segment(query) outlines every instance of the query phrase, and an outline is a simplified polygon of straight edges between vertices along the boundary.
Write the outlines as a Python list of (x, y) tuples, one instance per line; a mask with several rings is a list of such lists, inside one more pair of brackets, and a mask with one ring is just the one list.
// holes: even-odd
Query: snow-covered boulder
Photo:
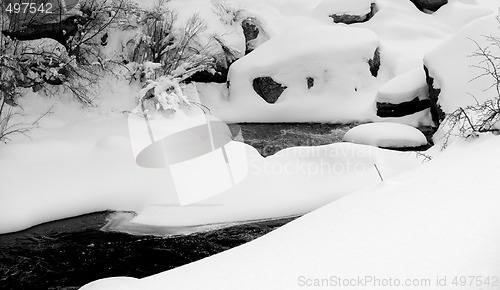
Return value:
[(385, 122), (381, 122), (379, 123), (374, 123), (364, 124), (351, 129), (344, 136), (344, 141), (358, 144), (362, 144), (376, 146), (384, 148), (413, 148), (427, 145), (427, 140), (424, 134), (416, 128), (405, 124)]
[[(494, 79), (488, 75), (478, 78), (484, 71), (481, 67), (485, 66), (484, 58), (479, 56), (473, 56), (474, 53), (478, 51), (478, 45), (483, 48), (490, 44), (486, 36), (493, 36), (500, 37), (500, 33), (499, 24), (494, 15), (490, 15), (476, 20), (467, 25), (457, 33), (430, 52), (425, 57), (424, 62), (427, 69), (427, 78), (433, 89), (431, 98), (437, 103), (437, 110), (442, 110), (445, 114), (449, 114), (459, 108), (477, 104), (477, 102), (482, 103), (488, 100), (493, 99), (497, 96), (496, 92), (492, 86)], [(491, 46), (491, 52), (495, 55), (500, 55), (499, 49)]]
[(360, 28), (324, 25), (318, 25), (305, 28), (275, 36), (260, 46), (251, 53), (235, 62), (231, 67), (229, 73), (230, 90), (229, 101), (250, 103), (263, 102), (266, 96), (259, 96), (258, 90), (263, 78), (273, 80), (272, 84), (276, 83), (286, 88), (273, 106), (281, 103), (302, 102), (314, 102), (314, 98), (346, 98), (374, 84), (375, 80), (373, 74), (379, 61), (372, 61), (376, 58), (378, 45), (378, 36), (369, 30)]
[(373, 17), (376, 11), (376, 7), (375, 0), (360, 0), (356, 1), (348, 0), (325, 0), (313, 9), (313, 16), (323, 19), (327, 17), (332, 18), (335, 23), (343, 23), (347, 24), (358, 23), (366, 22)]
[(417, 8), (423, 11), (435, 11), (437, 10), (444, 5), (448, 3), (448, 0), (409, 0), (414, 3)]
[(413, 114), (426, 109), (430, 107), (429, 92), (424, 70), (421, 68), (417, 68), (395, 77), (379, 88), (376, 99), (377, 105), (377, 115), (381, 117), (400, 117)]

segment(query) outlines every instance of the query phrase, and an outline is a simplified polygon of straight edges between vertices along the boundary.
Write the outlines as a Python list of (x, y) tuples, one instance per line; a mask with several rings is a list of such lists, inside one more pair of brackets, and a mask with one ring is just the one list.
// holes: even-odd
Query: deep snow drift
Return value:
[[(489, 277), (497, 277), (500, 270), (500, 234), (497, 229), (500, 225), (500, 196), (496, 182), (499, 172), (500, 155), (491, 152), (497, 152), (500, 145), (500, 138), (488, 136), (472, 142), (462, 142), (420, 167), (366, 188), (336, 201), (288, 224), (263, 237), (231, 250), (166, 272), (139, 280), (112, 279), (93, 283), (81, 289), (87, 290), (116, 289), (235, 289), (235, 284), (238, 289), (301, 289), (319, 282), (322, 289), (338, 286), (338, 279), (348, 279), (346, 288), (359, 289), (399, 289), (403, 288), (418, 289), (499, 289), (498, 283), (475, 287), (461, 286), (460, 277), (467, 275), (478, 277), (482, 283)], [(359, 279), (373, 279), (367, 284), (358, 284)]]
[[(142, 279), (122, 278), (108, 279), (90, 284), (82, 289), (167, 289), (288, 289), (346, 287), (354, 289), (395, 289), (404, 288), (455, 289), (499, 289), (497, 282), (500, 266), (500, 235), (496, 229), (500, 226), (500, 198), (495, 180), (500, 172), (498, 149), (500, 145), (499, 137), (487, 135), (475, 140), (455, 142), (444, 153), (434, 148), (425, 153), (434, 156), (433, 160), (372, 185), (337, 200), (261, 238), (237, 248), (173, 270)], [(480, 37), (486, 22), (493, 31), (493, 18), (484, 18), (467, 26), (473, 20), (491, 13), (495, 5), (492, 1), (452, 1), (431, 16), (417, 11), (408, 1), (388, 1), (378, 0), (379, 11), (369, 22), (354, 26), (371, 29), (377, 34), (382, 50), (382, 83), (400, 74), (378, 92), (387, 100), (407, 100), (415, 94), (423, 94), (422, 64), (423, 56), (466, 24), (465, 29), (457, 33), (456, 43), (467, 41), (463, 36)], [(477, 83), (471, 85), (462, 73), (464, 63), (455, 63), (449, 67), (448, 56), (463, 55), (466, 47), (473, 49), (471, 45), (453, 47), (453, 40), (427, 55), (426, 62), (449, 104), (456, 106), (454, 95), (465, 95), (468, 91), (461, 85), (466, 84), (477, 90), (486, 89)], [(217, 97), (215, 89), (204, 87), (220, 105), (219, 110), (223, 115), (228, 96)], [(460, 83), (451, 89), (446, 84)], [(422, 137), (410, 136), (411, 141)], [(374, 86), (373, 100), (378, 86)], [(380, 142), (376, 137), (371, 142)]]

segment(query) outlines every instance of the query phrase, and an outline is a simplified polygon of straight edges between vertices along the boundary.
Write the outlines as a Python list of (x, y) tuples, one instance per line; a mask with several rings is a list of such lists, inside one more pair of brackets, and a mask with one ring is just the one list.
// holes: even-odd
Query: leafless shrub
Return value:
[[(185, 24), (179, 23), (178, 14), (170, 9), (165, 4), (161, 4), (151, 10), (144, 13), (142, 18), (138, 22), (138, 26), (139, 32), (136, 37), (128, 42), (124, 49), (125, 61), (141, 64), (149, 62), (161, 64), (157, 71), (156, 77), (169, 75), (182, 81), (195, 73), (199, 71), (206, 70), (214, 67), (216, 62), (213, 51), (213, 42), (200, 37), (207, 29), (206, 25), (198, 14), (195, 14), (188, 19)], [(142, 72), (142, 76), (138, 78), (144, 82), (144, 76), (146, 72)]]
[[(473, 66), (481, 72), (471, 81), (483, 78), (489, 78), (491, 82), (490, 86), (483, 91), (495, 90), (495, 95), (494, 99), (490, 99), (480, 103), (473, 95), (469, 95), (475, 100), (475, 104), (463, 107), (460, 107), (453, 112), (447, 115), (441, 126), (446, 131), (442, 134), (443, 148), (447, 146), (451, 137), (456, 136), (463, 138), (472, 138), (476, 137), (481, 133), (491, 132), (495, 134), (499, 134), (500, 126), (500, 37), (490, 35), (483, 36), (486, 41), (487, 45), (482, 45), (474, 39), (469, 39), (476, 44), (476, 50), (469, 57), (478, 59), (478, 64)], [(500, 24), (500, 16), (497, 16), (497, 20)]]

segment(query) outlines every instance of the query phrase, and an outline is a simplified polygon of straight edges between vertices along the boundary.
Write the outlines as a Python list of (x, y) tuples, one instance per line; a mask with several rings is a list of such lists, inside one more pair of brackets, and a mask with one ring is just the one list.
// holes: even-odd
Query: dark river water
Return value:
[(139, 236), (122, 233), (100, 231), (106, 223), (110, 212), (101, 212), (39, 225), (25, 231), (0, 236), (0, 289), (76, 289), (95, 280), (112, 276), (127, 276), (141, 278), (180, 266), (229, 249), (245, 243), (263, 235), (293, 220), (294, 218), (256, 222), (205, 232), (187, 235), (167, 237), (147, 236)]
[[(263, 235), (293, 220), (293, 218), (248, 223), (209, 231), (205, 230), (194, 234), (163, 237), (148, 235), (135, 235), (100, 230), (107, 224), (107, 219), (113, 212), (100, 212), (44, 224), (16, 233), (0, 235), (0, 290), (43, 289), (77, 289), (86, 284), (95, 280), (112, 276), (126, 276), (140, 278), (171, 269), (209, 256), (243, 244)], [(253, 146), (264, 156), (269, 156), (282, 149), (293, 146), (313, 146), (341, 142), (343, 136), (353, 125), (309, 124), (242, 124), (231, 129), (241, 130), (244, 142)]]

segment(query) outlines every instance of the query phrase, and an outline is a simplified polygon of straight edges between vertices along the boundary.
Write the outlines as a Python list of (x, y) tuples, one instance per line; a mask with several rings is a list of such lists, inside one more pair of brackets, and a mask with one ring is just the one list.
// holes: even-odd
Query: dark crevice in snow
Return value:
[(271, 104), (275, 103), (287, 87), (275, 81), (270, 77), (258, 77), (253, 80), (253, 87), (256, 93), (260, 96), (267, 102)]
[(373, 59), (368, 60), (368, 63), (370, 67), (370, 71), (372, 75), (373, 76), (377, 78), (381, 63), (380, 54), (380, 48), (377, 48), (374, 53), (374, 55)]
[(203, 71), (197, 72), (185, 80), (186, 83), (192, 82), (207, 83), (226, 83), (227, 81), (227, 69), (222, 70), (224, 71), (217, 71), (214, 73), (207, 71)]
[(429, 108), (430, 108), (431, 104), (429, 99), (421, 100), (417, 97), (411, 101), (401, 103), (397, 104), (389, 103), (383, 103), (377, 102), (376, 107), (377, 105), (377, 115), (382, 118), (391, 117), (401, 117), (413, 114)]
[(439, 104), (439, 97), (441, 90), (442, 89), (436, 88), (435, 89), (434, 82), (434, 78), (430, 76), (430, 73), (428, 68), (424, 65), (424, 69), (426, 76), (426, 81), (428, 85), (429, 93), (430, 108), (432, 119), (436, 126), (439, 126), (444, 119), (445, 118), (445, 114), (441, 108)]
[(329, 15), (330, 19), (331, 17), (335, 23), (342, 23), (346, 24), (361, 23), (369, 21), (376, 13), (377, 12), (377, 8), (375, 3), (371, 3), (370, 10), (369, 14), (361, 15), (339, 14), (335, 14)]

